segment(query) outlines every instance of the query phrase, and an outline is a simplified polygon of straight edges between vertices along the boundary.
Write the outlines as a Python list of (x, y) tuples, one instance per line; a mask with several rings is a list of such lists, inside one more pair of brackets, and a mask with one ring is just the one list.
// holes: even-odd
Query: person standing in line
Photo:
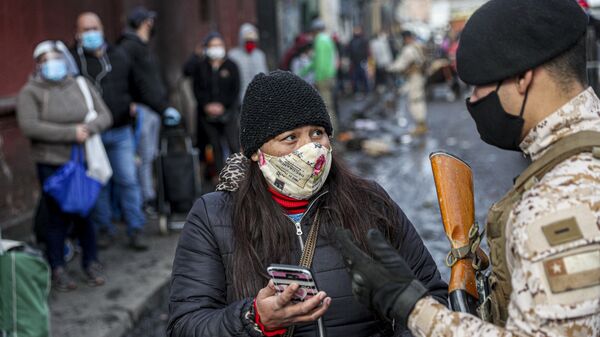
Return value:
[(265, 54), (259, 47), (259, 36), (257, 28), (253, 25), (249, 23), (245, 23), (241, 25), (239, 32), (239, 45), (233, 48), (228, 52), (228, 56), (238, 67), (240, 78), (240, 87), (239, 102), (242, 102), (245, 91), (248, 85), (257, 73), (267, 73), (268, 71)]
[(200, 48), (193, 53), (185, 64), (183, 71), (186, 76), (192, 77), (194, 93), (198, 107), (198, 137), (206, 136), (213, 150), (215, 165), (218, 173), (224, 166), (225, 160), (230, 153), (239, 152), (239, 102), (240, 80), (238, 68), (235, 63), (227, 57), (224, 40), (218, 32), (211, 32), (205, 38)]
[(400, 73), (405, 76), (406, 80), (401, 89), (402, 93), (407, 97), (408, 109), (417, 126), (410, 132), (416, 136), (423, 136), (427, 131), (427, 123), (426, 119), (427, 115), (426, 97), (425, 88), (426, 79), (424, 75), (425, 56), (422, 45), (416, 39), (414, 33), (407, 31), (403, 31), (401, 35), (404, 43), (399, 55), (395, 61), (388, 67), (388, 71)]
[[(35, 48), (33, 55), (36, 66), (35, 71), (19, 94), (17, 100), (17, 120), (22, 131), (31, 142), (31, 155), (36, 164), (39, 182), (41, 186), (65, 164), (69, 161), (74, 147), (83, 145), (90, 136), (109, 128), (112, 122), (111, 114), (93, 85), (87, 80), (94, 107), (99, 116), (91, 122), (84, 122), (89, 109), (76, 79), (69, 74), (67, 62), (66, 48), (59, 48), (60, 41), (44, 41)], [(82, 249), (82, 267), (86, 276), (87, 283), (92, 286), (100, 286), (106, 282), (102, 274), (102, 265), (98, 262), (95, 230), (89, 218), (63, 212), (52, 196), (42, 191), (40, 202), (45, 205), (46, 255), (52, 271), (52, 288), (61, 291), (70, 291), (77, 288), (77, 283), (67, 274), (64, 256), (65, 240), (71, 228)]]
[[(156, 29), (156, 13), (140, 6), (132, 9), (128, 15), (127, 24), (125, 31), (118, 41), (118, 45), (124, 50), (131, 60), (137, 79), (144, 82), (142, 86), (151, 90), (153, 98), (161, 102), (152, 105), (161, 107), (166, 106), (164, 111), (165, 119), (165, 125), (173, 126), (178, 124), (180, 120), (180, 113), (174, 108), (169, 106), (167, 90), (164, 84), (156, 56), (152, 52), (148, 45)], [(136, 148), (136, 152), (140, 160), (137, 171), (141, 189), (143, 202), (143, 208), (148, 216), (156, 216), (156, 195), (152, 173), (154, 160), (158, 154), (158, 146), (161, 123), (161, 119), (157, 112), (142, 103), (136, 103), (134, 108), (137, 126), (139, 125), (139, 138)], [(134, 102), (140, 102), (144, 99), (135, 89), (139, 86), (134, 86), (132, 97)]]
[[(167, 102), (155, 96), (147, 81), (141, 80), (140, 75), (123, 49), (105, 41), (102, 22), (96, 13), (84, 12), (78, 16), (76, 23), (76, 44), (72, 52), (81, 74), (92, 82), (101, 94), (113, 117), (113, 126), (102, 134), (102, 138), (113, 172), (111, 181), (117, 188), (118, 202), (127, 226), (130, 248), (137, 251), (145, 251), (148, 247), (142, 240), (141, 234), (146, 222), (142, 207), (142, 197), (134, 159), (135, 155), (134, 137), (132, 127), (135, 116), (131, 110), (133, 92), (138, 93), (141, 102), (148, 105), (155, 111), (163, 111), (165, 119), (179, 119), (178, 115), (169, 113)], [(99, 244), (106, 246), (113, 243), (116, 229), (112, 221), (112, 213), (110, 195), (110, 183), (102, 189), (91, 218), (99, 233)]]

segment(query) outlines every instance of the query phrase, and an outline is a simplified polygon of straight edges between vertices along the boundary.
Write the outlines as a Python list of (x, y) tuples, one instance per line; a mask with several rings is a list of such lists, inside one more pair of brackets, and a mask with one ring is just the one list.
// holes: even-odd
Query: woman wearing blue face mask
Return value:
[[(22, 131), (31, 141), (31, 155), (36, 164), (40, 186), (70, 159), (73, 146), (84, 143), (88, 137), (109, 127), (112, 122), (110, 112), (91, 83), (87, 83), (97, 117), (88, 123), (84, 121), (88, 112), (88, 107), (81, 89), (76, 79), (72, 76), (74, 69), (66, 47), (59, 41), (44, 41), (36, 47), (33, 55), (36, 65), (35, 71), (19, 94), (17, 105), (17, 118)], [(95, 232), (88, 219), (72, 214), (64, 213), (54, 199), (43, 192), (39, 203), (44, 203), (47, 210), (46, 229), (46, 250), (48, 261), (52, 269), (52, 284), (55, 289), (63, 291), (74, 290), (78, 285), (66, 274), (63, 254), (64, 242), (71, 225), (82, 249), (82, 265), (89, 285), (94, 286), (102, 285), (104, 281), (97, 258)]]

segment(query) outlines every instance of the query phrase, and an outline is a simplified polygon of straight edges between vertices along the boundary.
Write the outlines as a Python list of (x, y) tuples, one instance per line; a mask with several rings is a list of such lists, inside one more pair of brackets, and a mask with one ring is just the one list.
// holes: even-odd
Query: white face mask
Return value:
[(268, 155), (258, 150), (259, 162), (259, 167), (265, 178), (271, 186), (284, 195), (300, 200), (304, 200), (308, 199), (320, 190), (327, 178), (331, 167), (332, 157), (331, 150), (317, 142), (307, 144), (287, 155), (279, 157)]
[(215, 60), (222, 59), (225, 57), (226, 53), (225, 48), (221, 46), (216, 46), (214, 47), (210, 47), (206, 49), (206, 54), (210, 59)]

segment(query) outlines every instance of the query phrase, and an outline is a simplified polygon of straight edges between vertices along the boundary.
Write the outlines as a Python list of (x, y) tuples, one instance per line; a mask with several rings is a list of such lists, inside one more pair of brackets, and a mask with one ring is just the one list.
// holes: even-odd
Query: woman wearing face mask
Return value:
[[(356, 240), (363, 243), (367, 229), (375, 227), (381, 229), (412, 267), (431, 295), (446, 303), (446, 285), (441, 279), (435, 264), (409, 220), (378, 184), (361, 178), (350, 172), (337, 158), (330, 142), (333, 132), (329, 116), (321, 97), (310, 85), (292, 73), (277, 71), (267, 75), (259, 73), (249, 85), (242, 105), (240, 135), (243, 154), (230, 159), (221, 176), (220, 191), (205, 195), (193, 206), (179, 241), (173, 268), (170, 302), (169, 336), (271, 336), (283, 334), (294, 324), (294, 336), (317, 336), (317, 319), (321, 318), (328, 336), (396, 336), (404, 334), (404, 330), (378, 318), (352, 297), (351, 283), (341, 257), (333, 245), (332, 234), (338, 226), (353, 231)], [(277, 295), (266, 271), (271, 263), (298, 264), (304, 247), (311, 247), (306, 238), (313, 227), (318, 232), (311, 269), (320, 293), (312, 299), (296, 304), (289, 302), (296, 286), (291, 286), (281, 295)]]
[(215, 165), (218, 173), (223, 167), (224, 161), (229, 153), (239, 152), (238, 127), (238, 114), (240, 82), (238, 67), (232, 61), (227, 58), (224, 41), (219, 33), (212, 32), (204, 40), (201, 48), (194, 53), (186, 63), (184, 67), (184, 75), (192, 77), (194, 93), (198, 107), (197, 129), (198, 139), (198, 146), (203, 152), (205, 145), (211, 145), (213, 150)]
[[(88, 87), (92, 97), (94, 107), (98, 114), (97, 118), (90, 122), (84, 122), (88, 109), (80, 87), (69, 69), (70, 54), (60, 41), (44, 41), (36, 47), (33, 56), (36, 63), (36, 70), (19, 94), (17, 104), (17, 117), (21, 130), (31, 141), (31, 156), (36, 163), (38, 176), (41, 185), (63, 165), (70, 160), (73, 147), (83, 144), (89, 136), (101, 132), (110, 126), (112, 119), (108, 109), (92, 84), (88, 81)], [(44, 203), (47, 210), (46, 229), (46, 254), (52, 270), (52, 287), (63, 292), (73, 290), (78, 286), (65, 272), (64, 245), (68, 230), (72, 229), (82, 249), (82, 263), (87, 283), (92, 286), (104, 285), (104, 278), (101, 273), (101, 268), (97, 258), (95, 230), (86, 218), (62, 212), (59, 206), (52, 197), (43, 192), (39, 203)]]

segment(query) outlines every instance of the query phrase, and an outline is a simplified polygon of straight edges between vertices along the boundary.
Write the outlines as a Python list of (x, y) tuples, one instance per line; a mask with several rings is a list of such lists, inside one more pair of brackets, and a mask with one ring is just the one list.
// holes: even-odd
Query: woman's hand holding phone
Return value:
[(277, 296), (277, 293), (272, 279), (265, 288), (261, 289), (256, 297), (256, 306), (262, 324), (269, 330), (276, 330), (282, 328), (286, 328), (294, 324), (315, 321), (325, 313), (329, 307), (331, 302), (331, 298), (327, 296), (325, 292), (321, 291), (315, 296), (302, 302), (293, 304), (292, 299), (299, 287), (298, 283), (293, 283)]

